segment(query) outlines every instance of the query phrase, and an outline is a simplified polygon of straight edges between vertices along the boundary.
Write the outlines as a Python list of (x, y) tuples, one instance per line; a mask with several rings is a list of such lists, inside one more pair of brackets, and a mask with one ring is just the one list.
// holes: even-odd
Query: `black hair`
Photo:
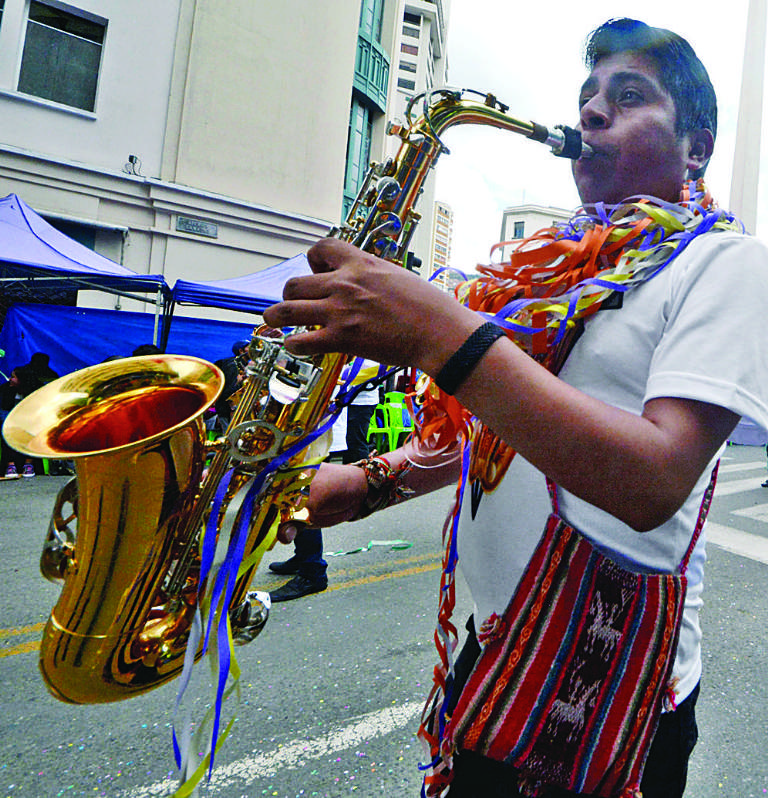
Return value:
[(157, 354), (162, 354), (162, 350), (154, 344), (142, 344), (135, 348), (132, 353), (132, 356), (139, 356)]
[(661, 83), (671, 96), (676, 110), (676, 129), (679, 136), (697, 129), (709, 129), (715, 138), (717, 131), (717, 98), (707, 71), (691, 46), (684, 38), (668, 30), (649, 26), (642, 22), (627, 18), (609, 20), (591, 33), (587, 40), (584, 60), (588, 69), (592, 70), (601, 59), (613, 54), (631, 51), (647, 55), (655, 61)]

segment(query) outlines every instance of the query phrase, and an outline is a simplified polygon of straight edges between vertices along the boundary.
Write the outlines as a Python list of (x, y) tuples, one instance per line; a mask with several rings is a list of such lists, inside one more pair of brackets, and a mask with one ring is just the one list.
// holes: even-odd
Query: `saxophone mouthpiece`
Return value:
[(537, 123), (532, 123), (532, 130), (528, 137), (545, 144), (550, 147), (553, 154), (557, 156), (576, 160), (582, 157), (588, 158), (592, 156), (593, 152), (589, 145), (583, 143), (579, 131), (565, 125), (558, 125), (551, 129)]

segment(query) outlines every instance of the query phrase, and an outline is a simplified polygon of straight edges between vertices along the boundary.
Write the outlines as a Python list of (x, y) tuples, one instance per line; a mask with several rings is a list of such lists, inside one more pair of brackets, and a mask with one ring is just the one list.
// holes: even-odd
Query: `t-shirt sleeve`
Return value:
[(690, 258), (688, 265), (675, 276), (665, 310), (666, 321), (663, 335), (652, 359), (645, 400), (666, 396), (694, 399), (722, 406), (768, 430), (768, 349), (764, 329), (764, 321), (768, 304), (768, 248), (756, 238), (725, 233), (710, 236), (698, 257)]

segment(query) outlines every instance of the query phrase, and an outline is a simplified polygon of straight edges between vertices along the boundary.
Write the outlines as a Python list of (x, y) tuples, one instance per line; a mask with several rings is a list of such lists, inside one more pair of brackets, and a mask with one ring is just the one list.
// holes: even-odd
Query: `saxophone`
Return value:
[[(220, 394), (224, 377), (216, 366), (191, 356), (164, 355), (127, 358), (82, 369), (46, 385), (19, 403), (7, 417), (2, 433), (13, 448), (30, 456), (75, 461), (76, 475), (58, 494), (41, 554), (41, 573), (63, 587), (42, 635), (39, 663), (44, 682), (55, 697), (71, 703), (96, 703), (120, 700), (158, 687), (181, 673), (195, 611), (208, 587), (201, 569), (201, 540), (210, 528), (218, 535), (225, 524), (245, 523), (244, 569), (238, 576), (228, 609), (235, 642), (249, 642), (265, 624), (269, 606), (248, 588), (263, 554), (274, 545), (278, 524), (302, 515), (314, 466), (326, 456), (330, 445), (330, 421), (346, 355), (293, 356), (284, 346), (284, 334), (255, 328), (249, 350), (251, 358), (230, 424), (223, 437), (209, 441), (202, 416)], [(458, 124), (491, 125), (547, 143), (555, 154), (577, 159), (582, 148), (579, 133), (568, 128), (550, 129), (510, 117), (492, 94), (472, 102), (464, 90), (440, 89), (414, 98), (407, 108), (407, 125), (391, 125), (388, 132), (402, 139), (396, 158), (372, 165), (343, 225), (328, 233), (403, 266), (419, 216), (415, 208), (425, 180), (440, 154), (448, 151), (439, 137), (445, 129)], [(262, 478), (254, 504), (240, 506), (241, 491), (256, 478)], [(421, 115), (412, 114), (418, 102), (424, 101)]]

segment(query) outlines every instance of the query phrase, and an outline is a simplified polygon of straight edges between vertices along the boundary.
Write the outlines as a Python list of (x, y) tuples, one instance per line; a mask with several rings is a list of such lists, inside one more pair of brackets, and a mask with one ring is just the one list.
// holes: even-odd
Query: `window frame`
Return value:
[[(17, 94), (27, 99), (82, 114), (95, 115), (98, 105), (100, 87), (104, 64), (108, 35), (108, 20), (85, 10), (53, 0), (32, 0), (27, 4), (21, 39), (19, 43), (18, 66), (15, 82), (15, 90)], [(78, 86), (92, 101), (89, 108), (74, 104), (53, 91), (48, 92), (56, 96), (48, 96), (30, 91), (31, 83), (24, 83), (24, 74), (25, 56), (32, 26), (37, 26), (55, 32), (59, 35), (74, 38), (98, 47), (98, 62), (93, 73), (92, 92), (90, 86), (81, 82)], [(34, 5), (48, 7), (68, 16), (83, 19), (101, 28), (101, 41), (76, 34), (32, 18), (30, 14)], [(56, 78), (60, 80), (69, 76), (72, 70), (72, 61), (64, 69), (55, 72)]]

